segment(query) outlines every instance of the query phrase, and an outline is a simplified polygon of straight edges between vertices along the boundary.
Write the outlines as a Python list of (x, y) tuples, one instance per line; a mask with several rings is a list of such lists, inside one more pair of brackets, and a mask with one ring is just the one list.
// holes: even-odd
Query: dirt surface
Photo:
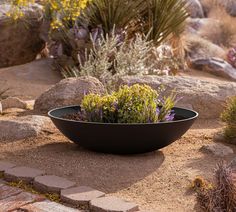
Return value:
[[(211, 180), (216, 163), (222, 159), (209, 153), (201, 153), (200, 148), (205, 144), (209, 144), (213, 142), (213, 136), (217, 131), (222, 129), (222, 124), (217, 120), (205, 120), (203, 121), (198, 121), (187, 134), (171, 145), (161, 150), (145, 154), (125, 156), (103, 154), (88, 151), (72, 143), (58, 132), (55, 128), (50, 128), (37, 138), (0, 144), (0, 160), (6, 160), (17, 164), (45, 170), (49, 174), (54, 174), (77, 182), (78, 185), (85, 185), (93, 187), (107, 193), (138, 203), (142, 209), (148, 209), (163, 212), (173, 211), (178, 212), (200, 211), (196, 203), (196, 197), (189, 189), (191, 181), (197, 176), (202, 176)], [(7, 73), (5, 68), (4, 74), (0, 69), (0, 76), (7, 76), (7, 83), (16, 88), (12, 93), (19, 94), (25, 99), (29, 99), (34, 98), (58, 80), (57, 76), (51, 81), (41, 78), (32, 80), (26, 79), (28, 75), (14, 75), (16, 69), (11, 73)], [(203, 79), (211, 81), (222, 81), (223, 79), (201, 72), (195, 71), (191, 71), (182, 75), (190, 75), (199, 79)], [(20, 110), (6, 111), (2, 119), (6, 119), (10, 116), (21, 116), (34, 113), (32, 111), (24, 112)], [(229, 162), (235, 155), (235, 154), (223, 159)], [(18, 90), (16, 86), (23, 86), (25, 82), (25, 86), (24, 90)], [(231, 145), (235, 153), (236, 147)], [(19, 76), (21, 80), (17, 82)]]
[[(203, 176), (208, 179), (212, 179), (212, 173), (216, 164), (221, 158), (215, 157), (211, 154), (202, 153), (199, 149), (205, 144), (211, 144), (214, 133), (221, 128), (221, 124), (216, 120), (205, 120), (196, 123), (188, 133), (179, 140), (171, 145), (159, 151), (138, 155), (122, 156), (97, 153), (88, 151), (72, 143), (58, 132), (55, 128), (49, 128), (44, 134), (35, 139), (31, 139), (8, 143), (2, 143), (0, 146), (0, 160), (6, 160), (18, 164), (46, 170), (47, 174), (53, 174), (64, 177), (77, 182), (78, 185), (85, 185), (93, 187), (102, 191), (140, 204), (142, 209), (152, 209), (155, 211), (175, 211), (179, 212), (190, 211), (199, 211), (194, 194), (189, 191), (190, 182), (197, 176)], [(234, 155), (223, 159), (231, 160)], [(22, 112), (15, 112), (16, 115), (22, 115)], [(5, 116), (15, 114), (11, 112)], [(232, 146), (235, 152), (236, 147)]]

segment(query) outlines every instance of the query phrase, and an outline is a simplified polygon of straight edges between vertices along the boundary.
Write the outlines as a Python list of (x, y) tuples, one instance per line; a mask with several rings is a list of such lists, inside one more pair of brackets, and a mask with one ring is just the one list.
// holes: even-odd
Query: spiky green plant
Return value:
[(115, 25), (117, 29), (123, 29), (127, 26), (128, 26), (130, 22), (137, 18), (139, 14), (145, 10), (145, 2), (142, 0), (93, 0), (88, 6), (86, 10), (84, 12), (82, 18), (85, 22), (88, 22), (91, 27), (96, 28), (97, 26), (101, 26), (104, 31), (104, 33), (110, 33), (113, 29)]
[(186, 9), (188, 5), (187, 4), (186, 0), (146, 0), (146, 9), (142, 15), (144, 25), (143, 29), (145, 34), (146, 34), (150, 35), (148, 36), (150, 40), (154, 40), (156, 45), (158, 45), (171, 36), (175, 35), (179, 35), (184, 29), (185, 24), (184, 24), (186, 19), (188, 16), (187, 10)]
[(224, 132), (226, 138), (228, 138), (230, 140), (235, 140), (236, 138), (236, 96), (231, 98), (228, 101), (225, 109), (221, 115), (222, 122), (223, 120), (227, 125)]

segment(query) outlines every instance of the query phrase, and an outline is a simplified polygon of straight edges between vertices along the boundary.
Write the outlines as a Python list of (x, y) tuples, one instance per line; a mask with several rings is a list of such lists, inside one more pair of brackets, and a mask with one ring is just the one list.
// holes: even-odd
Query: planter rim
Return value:
[(193, 110), (187, 109), (180, 107), (173, 107), (173, 109), (179, 109), (189, 111), (195, 114), (195, 115), (189, 118), (182, 119), (180, 120), (172, 121), (168, 121), (153, 123), (110, 123), (94, 122), (80, 121), (67, 119), (55, 116), (52, 115), (53, 112), (62, 109), (77, 107), (80, 107), (80, 105), (70, 105), (72, 106), (68, 106), (58, 107), (53, 109), (48, 112), (48, 116), (51, 118), (52, 118), (69, 122), (73, 122), (85, 124), (103, 125), (111, 125), (115, 126), (116, 125), (121, 126), (130, 125), (128, 126), (134, 125), (132, 126), (149, 125), (155, 125), (177, 123), (186, 121), (195, 119), (199, 116), (198, 112), (197, 112)]

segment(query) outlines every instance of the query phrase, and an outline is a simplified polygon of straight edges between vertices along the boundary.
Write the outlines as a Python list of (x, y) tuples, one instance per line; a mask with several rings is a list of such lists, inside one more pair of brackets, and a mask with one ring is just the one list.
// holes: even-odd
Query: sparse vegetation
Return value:
[(226, 163), (222, 162), (217, 165), (214, 175), (215, 175), (215, 180), (212, 184), (208, 182), (201, 178), (199, 178), (195, 179), (192, 186), (195, 191), (196, 191), (197, 195), (198, 201), (202, 209), (207, 212), (221, 211), (234, 212), (236, 208), (236, 188), (233, 177), (231, 167), (227, 166)]
[(236, 139), (236, 97), (233, 97), (229, 99), (225, 109), (221, 116), (222, 121), (224, 121), (227, 125), (224, 132), (225, 136), (229, 141), (234, 140)]

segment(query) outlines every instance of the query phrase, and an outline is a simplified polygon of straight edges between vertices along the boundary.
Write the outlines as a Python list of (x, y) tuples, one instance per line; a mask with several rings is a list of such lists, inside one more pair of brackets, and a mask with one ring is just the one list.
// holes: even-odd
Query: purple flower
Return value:
[(172, 111), (165, 116), (165, 121), (173, 121), (175, 117), (175, 113)]

